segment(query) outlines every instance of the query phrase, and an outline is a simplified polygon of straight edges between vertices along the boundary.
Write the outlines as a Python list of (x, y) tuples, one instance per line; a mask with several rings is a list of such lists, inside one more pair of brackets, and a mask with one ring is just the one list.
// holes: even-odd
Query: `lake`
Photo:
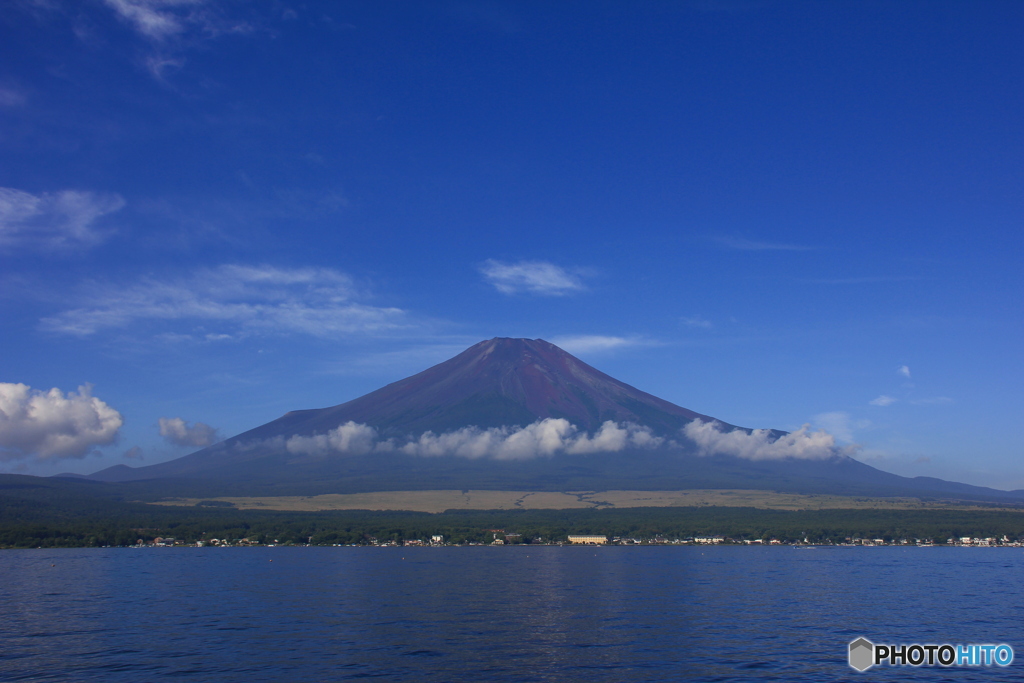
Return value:
[[(387, 548), (357, 547), (167, 548), (0, 551), (0, 681), (327, 681), (370, 678), (389, 681), (829, 681), (838, 680), (1019, 681), (1024, 673), (1024, 550), (1004, 548), (794, 547), (599, 547), (506, 546), (502, 547)], [(847, 665), (847, 644), (861, 635), (876, 643), (1008, 643), (1018, 659), (1006, 668), (874, 667), (861, 675)]]

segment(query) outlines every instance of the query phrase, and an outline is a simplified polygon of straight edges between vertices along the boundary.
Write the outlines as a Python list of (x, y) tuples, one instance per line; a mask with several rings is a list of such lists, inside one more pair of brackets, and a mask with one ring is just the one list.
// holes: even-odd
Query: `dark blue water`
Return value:
[[(326, 681), (356, 679), (448, 681), (598, 681), (755, 680), (810, 681), (854, 680), (1001, 681), (1024, 680), (1024, 553), (1021, 549), (714, 547), (475, 547), (467, 548), (215, 548), (0, 551), (0, 680), (143, 681)], [(1018, 655), (1011, 667), (978, 669), (874, 668), (860, 675), (846, 665), (847, 643), (860, 635), (878, 643), (1009, 643)]]

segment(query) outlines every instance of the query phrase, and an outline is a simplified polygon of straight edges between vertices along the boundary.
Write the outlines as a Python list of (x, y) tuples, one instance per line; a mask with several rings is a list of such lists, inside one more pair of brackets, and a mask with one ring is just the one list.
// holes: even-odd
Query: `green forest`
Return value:
[(995, 506), (985, 510), (900, 510), (844, 509), (789, 511), (734, 507), (696, 507), (494, 511), (451, 511), (439, 514), (404, 512), (340, 511), (328, 512), (290, 512), (243, 510), (211, 502), (188, 507), (155, 506), (123, 500), (116, 486), (68, 480), (3, 475), (0, 479), (0, 548), (128, 546), (166, 536), (188, 543), (213, 539), (238, 540), (244, 538), (260, 543), (331, 545), (430, 539), (432, 535), (442, 535), (448, 543), (490, 542), (498, 529), (513, 542), (560, 542), (571, 534), (592, 534), (649, 540), (660, 537), (670, 539), (717, 535), (736, 540), (753, 539), (842, 543), (849, 538), (879, 538), (887, 541), (927, 539), (940, 543), (953, 536), (1024, 538), (1024, 510)]

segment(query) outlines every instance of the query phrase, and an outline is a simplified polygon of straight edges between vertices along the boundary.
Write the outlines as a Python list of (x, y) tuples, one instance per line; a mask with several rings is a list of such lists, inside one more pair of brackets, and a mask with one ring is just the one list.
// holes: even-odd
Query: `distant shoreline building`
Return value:
[(568, 540), (570, 544), (581, 544), (592, 545), (607, 544), (609, 539), (604, 535), (569, 535)]

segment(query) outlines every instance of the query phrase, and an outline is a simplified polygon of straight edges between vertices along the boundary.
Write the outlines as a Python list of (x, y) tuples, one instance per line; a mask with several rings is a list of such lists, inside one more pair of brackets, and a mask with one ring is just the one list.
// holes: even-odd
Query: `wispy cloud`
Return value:
[(80, 386), (78, 391), (65, 394), (56, 387), (46, 391), (35, 390), (24, 384), (0, 383), (0, 461), (34, 457), (40, 460), (85, 457), (96, 447), (114, 442), (123, 423), (121, 414), (103, 401), (91, 395), (91, 385)]
[(909, 379), (911, 378), (911, 371), (907, 365), (902, 365), (897, 368), (897, 373), (906, 378)]
[(185, 25), (189, 18), (187, 13), (182, 13), (181, 9), (192, 10), (202, 4), (199, 0), (105, 0), (105, 4), (115, 11), (118, 16), (132, 25), (135, 30), (147, 37), (156, 40), (163, 40), (171, 36), (179, 34), (185, 29)]
[(34, 194), (17, 189), (0, 187), (0, 249), (27, 248), (31, 249), (64, 250), (95, 246), (108, 237), (112, 231), (101, 229), (98, 223), (103, 216), (117, 211), (125, 205), (124, 199), (116, 194), (105, 194), (75, 190), (67, 190), (51, 193)]
[(756, 240), (741, 237), (731, 236), (718, 236), (713, 239), (722, 246), (730, 249), (746, 251), (808, 251), (817, 249), (818, 247), (803, 245)]
[(654, 342), (638, 337), (628, 337), (593, 335), (581, 335), (577, 336), (553, 337), (550, 342), (570, 353), (582, 353), (606, 351), (629, 347), (654, 345)]
[(883, 407), (891, 405), (899, 400), (894, 397), (886, 395), (881, 395), (876, 398), (868, 402), (870, 405)]
[(680, 321), (684, 326), (693, 328), (710, 329), (714, 326), (712, 322), (699, 316), (680, 317)]
[(0, 107), (17, 107), (25, 104), (27, 99), (23, 92), (9, 87), (0, 86)]
[(225, 4), (203, 0), (104, 0), (105, 5), (111, 9), (117, 16), (150, 44), (151, 52), (143, 60), (146, 67), (156, 79), (163, 81), (166, 71), (183, 67), (184, 61), (181, 52), (188, 43), (228, 34), (250, 33), (254, 27), (247, 21), (229, 18), (224, 13)]
[(550, 296), (563, 296), (584, 290), (585, 286), (577, 274), (549, 262), (539, 261), (524, 261), (509, 263), (489, 259), (479, 266), (479, 270), (486, 280), (502, 293), (509, 294), (525, 293)]
[(851, 444), (855, 439), (853, 430), (871, 427), (870, 421), (862, 419), (858, 420), (845, 411), (833, 411), (819, 414), (814, 416), (813, 423), (835, 436), (838, 441)]
[(114, 11), (117, 16), (128, 24), (141, 35), (153, 41), (164, 42), (189, 32), (198, 32), (207, 37), (214, 37), (226, 33), (247, 33), (253, 29), (248, 22), (228, 19), (218, 13), (219, 3), (202, 0), (104, 0), (105, 4)]
[(170, 418), (161, 417), (158, 422), (160, 436), (164, 438), (167, 442), (177, 446), (196, 447), (200, 448), (208, 446), (219, 440), (217, 430), (209, 425), (199, 422), (191, 425), (180, 417)]
[(797, 431), (775, 438), (770, 430), (754, 430), (749, 433), (743, 430), (724, 431), (721, 424), (715, 421), (705, 422), (696, 418), (683, 428), (683, 433), (697, 445), (703, 455), (728, 455), (751, 460), (806, 459), (826, 459), (839, 454), (834, 437), (823, 430), (811, 432), (810, 425), (805, 424)]
[(204, 325), (204, 339), (223, 339), (234, 336), (293, 333), (322, 336), (382, 333), (399, 329), (410, 324), (406, 311), (397, 308), (372, 306), (357, 301), (358, 293), (350, 277), (336, 270), (323, 268), (278, 268), (271, 266), (224, 265), (214, 269), (201, 269), (184, 278), (164, 280), (149, 278), (127, 285), (92, 285), (80, 306), (41, 320), (43, 330), (86, 337), (108, 328), (123, 328), (142, 323), (175, 323), (190, 322)]

